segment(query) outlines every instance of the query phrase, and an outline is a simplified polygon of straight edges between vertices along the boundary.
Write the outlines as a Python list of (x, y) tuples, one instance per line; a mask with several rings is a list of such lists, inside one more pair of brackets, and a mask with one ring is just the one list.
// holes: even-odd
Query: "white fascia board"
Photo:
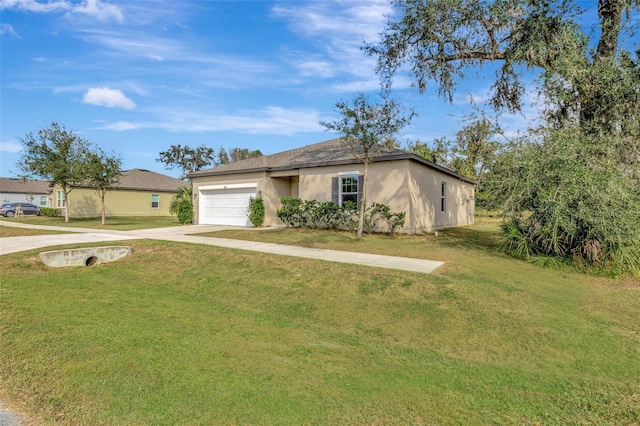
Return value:
[(255, 183), (249, 183), (227, 184), (213, 185), (199, 186), (198, 188), (200, 191), (205, 190), (211, 190), (230, 189), (253, 188), (257, 188), (257, 182)]

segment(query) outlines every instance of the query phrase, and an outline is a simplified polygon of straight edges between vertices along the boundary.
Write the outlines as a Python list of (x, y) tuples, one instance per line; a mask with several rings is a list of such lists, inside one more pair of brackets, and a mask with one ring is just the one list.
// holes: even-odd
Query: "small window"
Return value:
[(358, 205), (359, 201), (358, 196), (358, 176), (341, 176), (339, 183), (340, 196), (339, 200), (341, 205), (346, 201), (350, 201)]
[(47, 206), (47, 196), (40, 196), (40, 206)]
[(446, 200), (446, 182), (442, 182), (441, 185), (441, 212), (445, 212)]
[(66, 200), (65, 193), (62, 191), (56, 191), (57, 207), (58, 208), (65, 208), (66, 206)]
[(151, 207), (154, 208), (159, 208), (159, 195), (157, 194), (152, 194), (151, 197)]

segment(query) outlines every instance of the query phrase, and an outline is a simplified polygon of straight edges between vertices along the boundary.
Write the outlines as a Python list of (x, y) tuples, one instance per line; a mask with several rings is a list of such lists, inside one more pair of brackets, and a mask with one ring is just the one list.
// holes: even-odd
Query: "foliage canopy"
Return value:
[[(491, 63), (496, 67), (489, 103), (497, 112), (522, 109), (525, 73), (532, 70), (537, 73), (537, 91), (542, 102), (540, 127), (530, 131), (526, 139), (507, 145), (489, 179), (494, 201), (501, 204), (508, 219), (516, 219), (530, 246), (544, 254), (569, 258), (591, 265), (612, 267), (622, 272), (640, 270), (640, 101), (640, 50), (636, 44), (620, 42), (625, 36), (635, 36), (634, 18), (640, 7), (640, 0), (600, 0), (583, 9), (584, 2), (565, 0), (540, 1), (532, 0), (391, 0), (399, 14), (391, 18), (379, 43), (365, 45), (365, 51), (377, 57), (379, 72), (385, 85), (390, 87), (396, 73), (408, 67), (419, 90), (424, 91), (429, 81), (435, 82), (441, 96), (451, 101), (457, 85)], [(586, 29), (582, 24), (588, 14), (597, 15), (594, 27)]]
[[(87, 167), (88, 157), (91, 150), (91, 143), (64, 127), (54, 122), (49, 127), (41, 128), (35, 135), (31, 132), (21, 139), (22, 147), (22, 156), (17, 165), (24, 174), (24, 178), (35, 177), (48, 181), (53, 185), (59, 185), (64, 193), (65, 200), (68, 204), (68, 196), (74, 186), (85, 182), (87, 177)], [(67, 204), (65, 210), (65, 222), (69, 222), (69, 205)]]

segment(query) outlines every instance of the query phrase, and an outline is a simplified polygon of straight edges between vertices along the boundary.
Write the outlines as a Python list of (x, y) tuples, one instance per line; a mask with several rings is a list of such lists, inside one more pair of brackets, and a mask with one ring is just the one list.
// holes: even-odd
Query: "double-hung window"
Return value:
[(157, 194), (152, 194), (151, 197), (151, 207), (155, 209), (159, 208), (159, 195)]
[(47, 206), (47, 196), (40, 196), (40, 206), (45, 207)]
[(340, 176), (339, 181), (339, 196), (340, 206), (346, 201), (354, 202), (357, 206), (359, 202), (358, 195), (358, 181), (359, 177), (357, 176)]
[(66, 206), (66, 200), (65, 193), (62, 191), (56, 191), (57, 207), (58, 208), (65, 208)]
[(446, 182), (441, 182), (441, 206), (440, 210), (441, 212), (445, 212), (446, 204)]

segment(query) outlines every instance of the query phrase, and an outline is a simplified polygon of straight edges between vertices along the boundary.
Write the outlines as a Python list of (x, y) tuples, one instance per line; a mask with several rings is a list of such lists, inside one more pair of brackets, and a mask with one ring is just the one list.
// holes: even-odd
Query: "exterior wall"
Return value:
[(272, 185), (267, 185), (267, 180), (264, 172), (253, 173), (196, 178), (192, 179), (194, 199), (194, 224), (199, 224), (199, 201), (201, 197), (200, 188), (204, 186), (214, 185), (239, 184), (244, 184), (257, 183), (256, 191), (262, 195), (265, 205), (265, 226), (271, 226), (268, 222), (270, 212), (274, 203), (274, 190)]
[[(474, 207), (474, 186), (449, 175), (408, 160), (397, 160), (369, 164), (366, 205), (376, 202), (388, 205), (393, 212), (406, 211), (406, 225), (398, 232), (409, 233), (423, 233), (447, 227), (466, 225), (473, 223)], [(323, 202), (332, 200), (332, 178), (338, 177), (339, 173), (352, 172), (356, 175), (364, 175), (364, 164), (345, 165), (309, 168), (291, 172), (296, 176), (282, 176), (279, 172), (274, 178), (265, 172), (193, 178), (194, 194), (199, 194), (200, 186), (251, 183), (257, 183), (257, 190), (263, 198), (265, 206), (265, 226), (280, 226), (284, 224), (277, 218), (276, 212), (281, 206), (280, 197), (296, 196), (304, 200), (314, 199)], [(441, 182), (446, 182), (446, 201), (445, 212), (440, 212)], [(194, 201), (195, 216), (194, 223), (198, 224), (198, 196)]]
[[(412, 233), (426, 232), (449, 227), (468, 225), (474, 223), (474, 185), (433, 169), (428, 169), (415, 163), (411, 163), (409, 169), (411, 197), (411, 208), (407, 225)], [(443, 181), (446, 185), (445, 200), (445, 211), (441, 212), (441, 186)]]
[[(410, 208), (411, 202), (408, 175), (409, 160), (394, 161), (375, 163), (369, 165), (367, 184), (366, 204), (370, 205), (376, 202), (388, 205), (393, 212), (403, 211), (407, 213), (406, 225), (399, 232), (412, 232), (410, 224)], [(332, 200), (332, 178), (337, 177), (339, 173), (352, 172), (357, 175), (364, 175), (364, 164), (353, 164), (349, 165), (305, 169), (300, 171), (299, 199), (315, 199), (322, 202)], [(386, 231), (386, 226), (379, 228), (380, 231)]]
[[(0, 200), (1, 204), (12, 203), (29, 203), (34, 204), (40, 207), (51, 207), (51, 198), (50, 194), (45, 194), (35, 193), (31, 194), (23, 193), (16, 193), (0, 192)], [(42, 202), (44, 199), (44, 203)]]
[[(105, 204), (106, 216), (170, 216), (169, 207), (174, 193), (154, 191), (118, 190), (108, 191), (105, 197)], [(99, 217), (101, 214), (101, 202), (99, 197), (95, 190), (86, 188), (75, 188), (69, 193), (68, 204), (71, 217)], [(158, 208), (152, 208), (151, 203), (151, 197), (153, 193), (159, 195), (159, 203)], [(53, 207), (57, 207), (56, 202), (56, 192), (62, 190), (58, 187), (55, 187), (52, 195), (53, 201)]]

